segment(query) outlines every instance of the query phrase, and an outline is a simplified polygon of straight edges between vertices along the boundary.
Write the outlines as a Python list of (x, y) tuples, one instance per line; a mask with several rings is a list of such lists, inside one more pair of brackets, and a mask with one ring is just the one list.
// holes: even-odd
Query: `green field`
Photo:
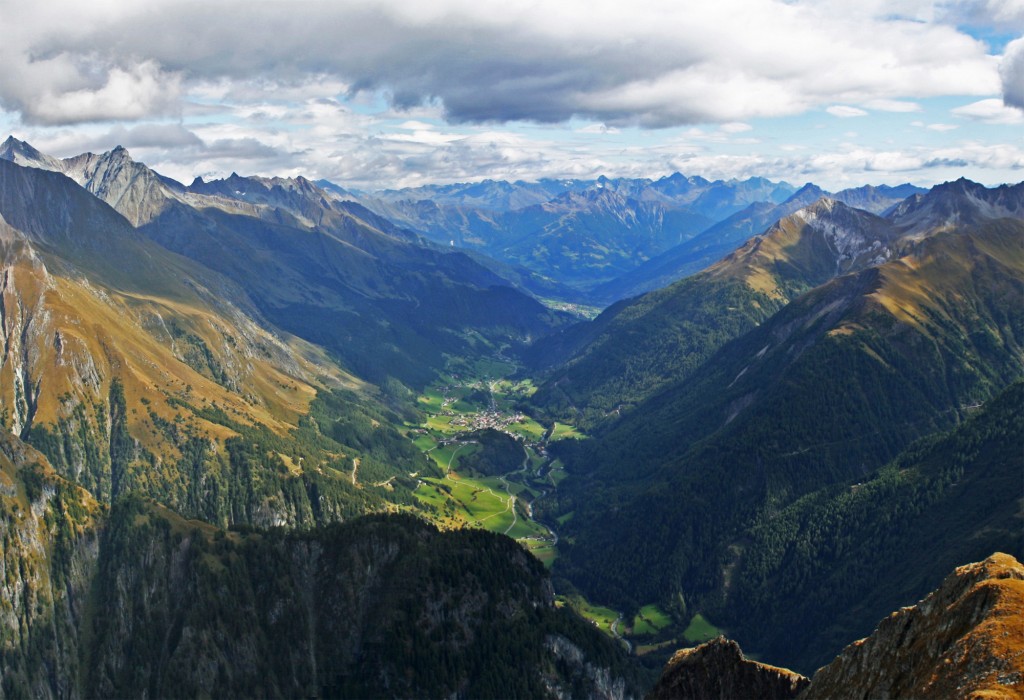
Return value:
[(702, 615), (698, 613), (692, 619), (689, 625), (683, 634), (684, 638), (689, 642), (694, 643), (701, 643), (714, 638), (721, 634), (721, 631), (705, 619)]
[[(473, 527), (478, 527), (497, 532), (503, 532), (512, 525), (513, 517), (509, 504), (509, 496), (475, 480), (466, 478), (436, 479), (426, 477), (414, 493), (423, 502), (446, 512), (454, 512), (454, 518), (460, 520)], [(445, 509), (450, 500), (452, 508)]]
[(427, 452), (436, 448), (438, 444), (437, 440), (429, 434), (424, 434), (416, 437), (413, 442), (415, 446), (423, 452)]
[(431, 450), (428, 454), (442, 470), (457, 469), (460, 457), (471, 454), (478, 449), (478, 446), (473, 444), (456, 444), (440, 445), (435, 449)]
[(555, 466), (561, 464), (557, 459), (553, 464), (547, 475), (547, 479), (553, 486), (557, 487), (564, 479), (568, 477), (568, 473), (563, 469)]
[(578, 613), (608, 635), (613, 636), (611, 630), (611, 625), (620, 617), (619, 613), (609, 608), (595, 605), (578, 596), (565, 600)]
[(443, 401), (443, 397), (440, 392), (431, 388), (429, 388), (424, 391), (423, 395), (419, 396), (417, 400), (419, 409), (428, 412), (436, 412), (441, 410)]
[(550, 568), (557, 558), (557, 552), (556, 548), (552, 547), (549, 542), (527, 539), (519, 542), (524, 546), (538, 559), (544, 564), (546, 568)]
[(672, 624), (672, 619), (655, 604), (643, 606), (634, 618), (633, 625), (633, 635), (653, 635)]
[(555, 422), (549, 441), (555, 441), (563, 439), (580, 439), (584, 436), (573, 427), (566, 424)]
[[(558, 474), (551, 480), (537, 478), (537, 473), (546, 463), (546, 459), (527, 448), (526, 473), (507, 474), (505, 481), (497, 477), (477, 475), (460, 464), (462, 458), (481, 448), (471, 443), (440, 444), (468, 428), (451, 425), (455, 416), (440, 413), (470, 415), (489, 409), (492, 396), (496, 409), (510, 416), (518, 402), (537, 390), (531, 381), (504, 378), (516, 369), (511, 364), (497, 360), (477, 362), (472, 369), (461, 367), (453, 374), (441, 378), (439, 384), (425, 390), (418, 400), (418, 406), (426, 416), (423, 426), (411, 426), (410, 437), (418, 448), (429, 456), (448, 477), (444, 478), (422, 478), (414, 493), (419, 502), (431, 510), (443, 527), (477, 527), (504, 534), (516, 539), (548, 567), (558, 555), (550, 542), (551, 534), (546, 527), (526, 517), (525, 502), (537, 498), (561, 478)], [(506, 428), (508, 432), (519, 435), (531, 442), (543, 440), (548, 430), (534, 419), (527, 418)], [(555, 430), (564, 437), (577, 434), (571, 427), (555, 425)], [(511, 500), (516, 497), (514, 514)]]
[(546, 432), (545, 428), (539, 423), (531, 418), (527, 418), (519, 423), (513, 423), (508, 426), (508, 431), (522, 435), (529, 440), (540, 441)]

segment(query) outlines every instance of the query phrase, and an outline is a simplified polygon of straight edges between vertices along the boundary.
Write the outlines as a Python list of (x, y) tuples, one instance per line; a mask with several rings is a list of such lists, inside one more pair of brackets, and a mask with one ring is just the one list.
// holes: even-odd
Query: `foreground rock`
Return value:
[(722, 637), (695, 648), (680, 650), (670, 660), (647, 700), (684, 700), (692, 698), (798, 698), (802, 700), (832, 700), (844, 698), (1024, 698), (1024, 566), (1010, 555), (997, 553), (985, 560), (957, 568), (937, 590), (916, 605), (899, 609), (881, 622), (873, 634), (848, 646), (834, 661), (819, 670), (810, 681), (797, 673), (744, 659), (738, 644)]
[(998, 553), (981, 562), (958, 567), (937, 590), (915, 606), (903, 608), (882, 621), (872, 635), (849, 646), (830, 664), (817, 672), (810, 687), (802, 699), (851, 697), (864, 698), (944, 698), (957, 697), (1024, 698), (1024, 566), (1011, 556)]
[(792, 671), (747, 660), (736, 642), (720, 637), (694, 648), (681, 650), (675, 653), (666, 666), (657, 684), (648, 696), (648, 700), (710, 700), (714, 699), (731, 700), (738, 698), (760, 698), (766, 700), (787, 700), (795, 697), (810, 683), (807, 678)]

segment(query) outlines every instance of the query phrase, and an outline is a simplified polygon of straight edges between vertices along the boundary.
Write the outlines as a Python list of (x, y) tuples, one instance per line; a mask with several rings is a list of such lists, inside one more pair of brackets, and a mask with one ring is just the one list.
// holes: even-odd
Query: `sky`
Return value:
[(230, 174), (320, 177), (361, 191), (487, 179), (661, 177), (675, 172), (724, 179), (757, 176), (837, 190), (855, 185), (911, 182), (925, 186), (964, 176), (988, 185), (1024, 181), (1024, 0), (555, 0), (242, 0), (45, 0), (0, 0), (0, 129), (58, 157), (125, 146), (135, 159), (186, 183)]

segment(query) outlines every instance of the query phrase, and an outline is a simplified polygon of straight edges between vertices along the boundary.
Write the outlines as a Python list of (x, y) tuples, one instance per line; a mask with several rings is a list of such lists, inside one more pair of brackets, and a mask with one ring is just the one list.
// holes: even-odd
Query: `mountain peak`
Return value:
[(911, 234), (947, 228), (957, 225), (974, 225), (988, 219), (1008, 217), (1015, 218), (1024, 218), (1024, 182), (1010, 187), (1005, 185), (991, 189), (963, 177), (957, 180), (945, 182), (922, 194), (915, 194), (894, 207), (887, 213), (887, 218), (903, 230)]
[(0, 146), (0, 159), (7, 160), (22, 166), (33, 167), (49, 170), (60, 170), (60, 161), (41, 152), (25, 141), (20, 140), (11, 135)]
[(1024, 647), (1024, 567), (1011, 555), (996, 553), (984, 561), (959, 567), (945, 579), (939, 588), (915, 606), (903, 608), (883, 620), (872, 635), (847, 647), (837, 659), (816, 672), (806, 698), (849, 697), (978, 697), (1019, 684), (1022, 675), (1021, 652)]
[(678, 651), (672, 656), (655, 687), (647, 697), (651, 700), (685, 700), (703, 698), (768, 698), (775, 700), (795, 698), (810, 682), (807, 678), (794, 672), (746, 659), (737, 643), (722, 636), (696, 647)]

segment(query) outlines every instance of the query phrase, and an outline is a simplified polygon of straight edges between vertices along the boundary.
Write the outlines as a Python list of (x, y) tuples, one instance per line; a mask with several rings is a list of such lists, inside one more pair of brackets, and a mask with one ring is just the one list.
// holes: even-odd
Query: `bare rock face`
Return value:
[(809, 683), (808, 679), (792, 671), (747, 660), (736, 642), (719, 637), (697, 647), (676, 652), (666, 666), (657, 684), (647, 697), (648, 700), (734, 700), (738, 698), (757, 698), (765, 700), (787, 700), (796, 697)]
[(903, 608), (883, 620), (873, 634), (848, 646), (832, 663), (819, 670), (801, 700), (824, 698), (1024, 698), (1024, 566), (1010, 555), (998, 553), (983, 561), (957, 568), (938, 589), (915, 606)]

